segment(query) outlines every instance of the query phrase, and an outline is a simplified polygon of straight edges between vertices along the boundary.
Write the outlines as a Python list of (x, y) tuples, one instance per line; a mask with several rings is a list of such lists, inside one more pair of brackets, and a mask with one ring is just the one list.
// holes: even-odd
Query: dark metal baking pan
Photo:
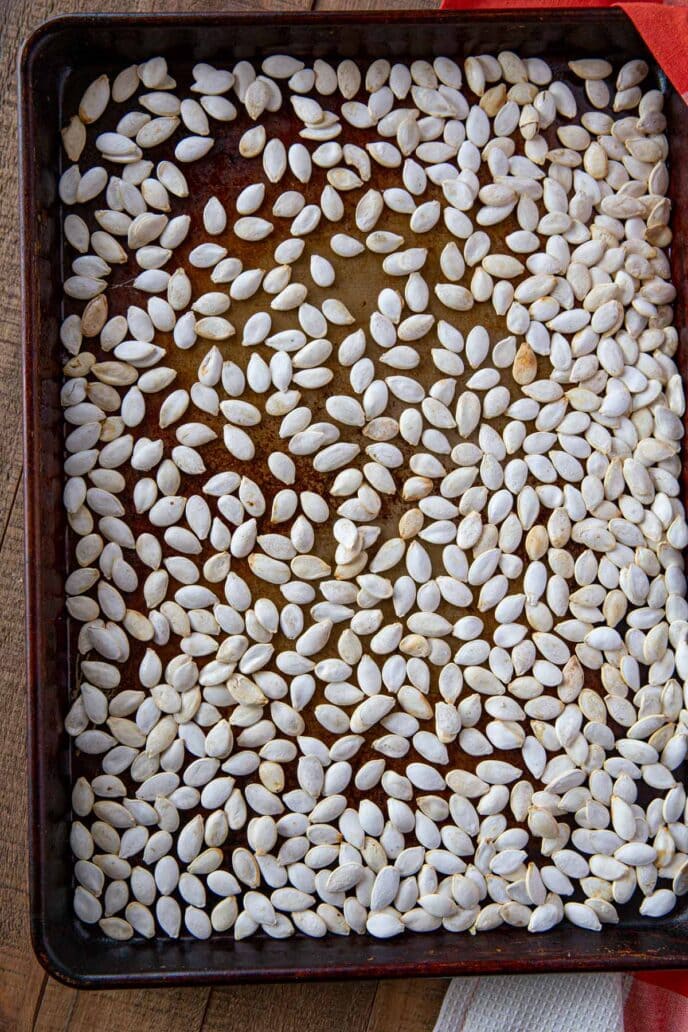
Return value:
[[(54, 976), (77, 987), (122, 987), (315, 979), (438, 976), (517, 972), (608, 970), (688, 966), (688, 917), (685, 910), (654, 922), (626, 917), (597, 936), (565, 924), (540, 937), (510, 927), (475, 936), (442, 932), (381, 941), (354, 935), (313, 940), (300, 936), (284, 941), (256, 938), (237, 943), (229, 936), (202, 942), (186, 939), (115, 943), (77, 921), (72, 912), (72, 863), (68, 842), (71, 756), (62, 725), (71, 686), (69, 636), (63, 605), (66, 527), (61, 502), (61, 440), (59, 325), (62, 298), (60, 206), (56, 191), (64, 95), (73, 96), (97, 75), (161, 52), (177, 69), (204, 60), (222, 65), (284, 51), (303, 57), (412, 59), (445, 53), (460, 60), (470, 54), (508, 49), (561, 62), (583, 54), (602, 55), (617, 63), (648, 53), (627, 17), (618, 10), (555, 10), (466, 13), (385, 12), (340, 14), (80, 15), (47, 22), (28, 39), (19, 58), (24, 370), (27, 640), (29, 708), (31, 923), (37, 957)], [(653, 65), (652, 75), (667, 92), (674, 210), (673, 264), (682, 372), (686, 367), (686, 245), (688, 230), (688, 108)]]

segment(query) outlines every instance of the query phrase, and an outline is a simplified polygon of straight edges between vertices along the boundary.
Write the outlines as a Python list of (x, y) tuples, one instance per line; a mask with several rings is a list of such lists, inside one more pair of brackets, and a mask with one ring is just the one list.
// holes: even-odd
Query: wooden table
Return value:
[[(0, 729), (0, 1032), (71, 1030), (141, 1032), (216, 1032), (247, 1029), (257, 1032), (425, 1032), (433, 1026), (446, 986), (446, 980), (248, 987), (229, 989), (190, 989), (86, 993), (67, 988), (47, 976), (35, 958), (29, 940), (26, 845), (25, 696), (22, 536), (23, 527), (20, 358), (20, 325), (16, 135), (16, 52), (23, 39), (44, 19), (60, 14), (88, 10), (150, 10), (160, 5), (149, 0), (39, 0), (3, 0), (0, 33), (0, 240), (0, 280), (4, 302), (0, 307), (0, 583), (3, 654), (0, 664), (0, 696), (3, 714)], [(293, 9), (403, 7), (436, 7), (436, 0), (395, 1), (393, 5), (367, 0), (358, 3), (334, 0), (234, 0), (185, 0), (164, 6), (166, 10)]]

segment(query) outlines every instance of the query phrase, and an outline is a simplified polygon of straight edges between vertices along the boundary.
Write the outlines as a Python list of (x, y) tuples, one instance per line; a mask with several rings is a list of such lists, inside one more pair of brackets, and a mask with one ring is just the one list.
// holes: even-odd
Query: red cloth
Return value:
[(686, 58), (686, 47), (688, 43), (688, 5), (677, 1), (667, 3), (662, 0), (648, 0), (617, 3), (613, 0), (521, 0), (517, 3), (510, 3), (506, 0), (443, 0), (441, 8), (463, 10), (478, 9), (505, 10), (503, 9), (594, 7), (620, 7), (628, 16), (652, 53), (680, 95), (688, 102), (688, 62)]
[(631, 988), (624, 1005), (623, 1018), (624, 1032), (685, 1032), (688, 1027), (688, 1000), (685, 994), (687, 990), (685, 972), (677, 971), (654, 975), (653, 973), (639, 973), (633, 978)]
[[(512, 3), (507, 0), (442, 0), (442, 9), (465, 10), (494, 10), (587, 7), (620, 7), (628, 16), (658, 63), (682, 97), (688, 104), (688, 62), (685, 57), (688, 44), (688, 3), (684, 0), (631, 0), (617, 3), (613, 0), (522, 0)], [(624, 1032), (688, 1032), (688, 972), (678, 970), (659, 972), (640, 972), (636, 974), (624, 1010)]]

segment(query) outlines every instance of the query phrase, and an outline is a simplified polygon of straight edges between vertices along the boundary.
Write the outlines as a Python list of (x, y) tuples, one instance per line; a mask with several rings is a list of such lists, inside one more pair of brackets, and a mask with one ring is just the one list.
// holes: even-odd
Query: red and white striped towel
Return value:
[(686, 1032), (688, 1028), (688, 1000), (684, 994), (686, 979), (684, 972), (667, 972), (660, 975), (588, 974), (500, 976), (455, 979), (450, 983), (434, 1032)]

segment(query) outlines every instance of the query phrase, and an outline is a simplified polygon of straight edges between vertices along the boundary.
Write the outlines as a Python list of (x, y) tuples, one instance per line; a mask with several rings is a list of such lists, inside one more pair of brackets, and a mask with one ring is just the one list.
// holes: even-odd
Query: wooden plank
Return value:
[[(28, 917), (28, 893), (25, 885), (14, 886), (3, 883), (0, 887), (0, 934), (3, 944), (0, 950), (0, 1031), (9, 1032), (31, 1028), (46, 976), (33, 954), (29, 940)], [(26, 866), (25, 858), (18, 858), (16, 866), (24, 881)], [(4, 833), (12, 834), (5, 824)]]
[[(46, 992), (35, 1027), (36, 1032), (53, 1032), (59, 1028), (89, 1032), (163, 1032), (197, 1032), (201, 1029), (210, 989), (183, 989), (95, 992), (95, 993), (64, 990), (74, 998), (70, 1011), (65, 1013), (65, 1002), (56, 991), (57, 983), (50, 981), (50, 995)], [(52, 1017), (66, 1016), (67, 1024), (59, 1025)]]
[(32, 1032), (65, 1032), (69, 1029), (71, 1015), (77, 1000), (78, 993), (65, 991), (65, 987), (47, 976), (39, 1005), (36, 1010), (35, 1022), (32, 1027)]
[(27, 863), (27, 815), (25, 729), (26, 724), (24, 648), (22, 531), (23, 511), (20, 491), (22, 462), (21, 424), (21, 342), (19, 285), (18, 178), (16, 150), (17, 111), (16, 54), (22, 39), (50, 13), (51, 0), (36, 0), (29, 5), (13, 0), (4, 6), (0, 35), (0, 240), (0, 280), (3, 284), (4, 303), (0, 311), (0, 596), (2, 600), (4, 659), (0, 673), (0, 696), (3, 701), (3, 719), (0, 731), (0, 818), (4, 832), (0, 838), (0, 1002), (0, 1030), (10, 1032), (31, 1027), (47, 977), (32, 952), (29, 935), (28, 875)]
[(376, 981), (356, 983), (326, 983), (311, 985), (266, 985), (213, 990), (203, 1026), (203, 1032), (226, 1032), (243, 1029), (253, 1032), (365, 1032), (376, 989)]
[(441, 0), (396, 0), (392, 5), (380, 0), (316, 0), (315, 10), (354, 10), (358, 11), (375, 10), (383, 10), (389, 8), (394, 10), (439, 9)]
[(449, 981), (445, 979), (414, 979), (402, 981), (398, 980), (380, 981), (365, 1032), (429, 1032), (434, 1027)]
[(3, 303), (0, 313), (0, 540), (7, 523), (19, 482), (21, 470), (21, 403), (22, 395), (20, 386), (21, 348), (19, 281), (19, 259), (17, 137), (17, 91), (15, 61), (19, 45), (32, 29), (50, 13), (50, 0), (39, 0), (29, 5), (12, 0), (4, 5), (2, 23), (0, 27), (0, 239), (4, 242), (0, 252), (0, 282), (3, 286)]
[[(226, 3), (221, 0), (189, 0), (189, 2), (175, 4), (172, 9), (176, 8), (181, 11), (216, 12), (245, 11), (249, 12), (266, 11), (309, 11), (313, 5), (312, 0), (230, 0)], [(150, 0), (146, 7), (141, 6), (139, 9), (159, 10), (159, 4), (154, 0)], [(118, 4), (112, 10), (124, 10), (126, 5)], [(88, 8), (91, 9), (92, 5), (87, 3)], [(167, 5), (164, 10), (170, 10)]]
[(28, 875), (27, 862), (27, 798), (25, 775), (25, 743), (24, 732), (26, 717), (24, 682), (24, 636), (22, 570), (22, 539), (23, 509), (20, 496), (10, 510), (10, 516), (0, 553), (0, 597), (3, 601), (3, 640), (5, 660), (0, 667), (0, 696), (3, 702), (3, 719), (0, 723), (0, 861), (0, 944), (0, 1029), (12, 1031), (30, 1026), (44, 980), (44, 972), (34, 957), (29, 940)]

